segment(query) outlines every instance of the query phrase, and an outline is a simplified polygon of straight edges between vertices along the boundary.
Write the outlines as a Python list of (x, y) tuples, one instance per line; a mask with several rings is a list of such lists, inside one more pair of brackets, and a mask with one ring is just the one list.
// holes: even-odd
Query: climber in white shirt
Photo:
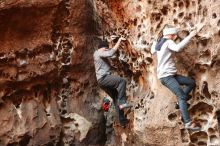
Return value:
[[(187, 104), (187, 100), (188, 100), (192, 97), (188, 94), (194, 89), (196, 85), (194, 80), (188, 77), (182, 76), (183, 75), (178, 75), (173, 56), (174, 52), (178, 52), (182, 50), (189, 42), (191, 38), (195, 36), (198, 30), (194, 30), (190, 32), (190, 34), (179, 43), (177, 45), (174, 41), (177, 37), (177, 29), (174, 27), (170, 26), (166, 26), (163, 30), (163, 37), (159, 39), (160, 40), (154, 42), (151, 48), (151, 53), (153, 54), (157, 53), (157, 77), (160, 79), (161, 83), (169, 89), (177, 96), (180, 110), (182, 115), (185, 126), (186, 129), (190, 129), (196, 131), (200, 130), (200, 127), (196, 126), (191, 120), (189, 114)], [(181, 85), (184, 85), (184, 88), (181, 87)]]

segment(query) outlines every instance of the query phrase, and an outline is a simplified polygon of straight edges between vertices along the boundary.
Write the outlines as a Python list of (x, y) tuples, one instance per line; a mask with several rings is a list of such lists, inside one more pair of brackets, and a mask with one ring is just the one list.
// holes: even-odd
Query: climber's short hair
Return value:
[(175, 27), (170, 25), (166, 25), (164, 29), (163, 30), (163, 36), (171, 34), (175, 34), (176, 35), (178, 31), (177, 32), (177, 28), (175, 28)]
[(98, 46), (98, 49), (103, 48), (109, 48), (109, 44), (107, 40), (104, 40), (100, 41), (100, 42)]

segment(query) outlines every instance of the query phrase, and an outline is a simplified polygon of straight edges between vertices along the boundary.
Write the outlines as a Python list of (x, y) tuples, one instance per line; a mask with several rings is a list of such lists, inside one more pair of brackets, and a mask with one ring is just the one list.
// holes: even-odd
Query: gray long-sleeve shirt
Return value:
[(113, 56), (116, 51), (115, 49), (101, 50), (100, 48), (98, 51), (97, 49), (94, 53), (93, 58), (94, 56), (94, 61), (96, 73), (96, 76), (97, 80), (98, 80), (104, 76), (110, 74), (111, 74), (110, 68), (111, 68), (110, 64), (107, 58), (109, 58)]

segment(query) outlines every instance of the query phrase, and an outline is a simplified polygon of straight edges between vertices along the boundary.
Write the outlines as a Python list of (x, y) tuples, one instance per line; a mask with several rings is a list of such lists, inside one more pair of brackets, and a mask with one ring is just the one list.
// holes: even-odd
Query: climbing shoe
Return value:
[(185, 129), (191, 130), (194, 131), (200, 131), (201, 129), (201, 128), (197, 126), (193, 123), (191, 122), (189, 122), (185, 124)]
[(120, 104), (119, 107), (120, 111), (121, 110), (128, 108), (131, 108), (133, 106), (131, 104), (125, 103), (124, 104)]

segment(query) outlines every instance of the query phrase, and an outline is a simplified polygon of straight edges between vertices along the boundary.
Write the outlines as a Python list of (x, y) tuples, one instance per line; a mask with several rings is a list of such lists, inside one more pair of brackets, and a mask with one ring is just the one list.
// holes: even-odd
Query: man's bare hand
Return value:
[(114, 35), (112, 35), (110, 36), (111, 40), (114, 40), (118, 38), (118, 36)]

